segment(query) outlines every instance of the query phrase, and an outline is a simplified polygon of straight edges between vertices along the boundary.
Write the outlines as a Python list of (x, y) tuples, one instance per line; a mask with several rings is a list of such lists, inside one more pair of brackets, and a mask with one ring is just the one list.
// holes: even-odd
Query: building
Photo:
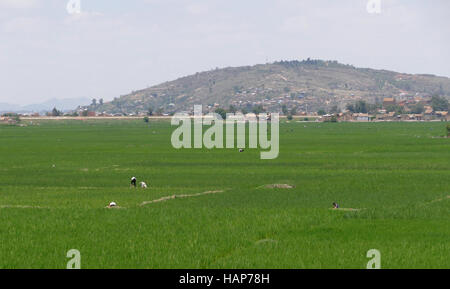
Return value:
[(371, 116), (370, 118), (369, 114), (365, 113), (357, 113), (353, 114), (353, 119), (357, 121), (365, 121), (363, 122), (369, 121), (371, 120)]
[(429, 115), (433, 114), (433, 108), (430, 106), (426, 106), (424, 107), (425, 111), (424, 113), (427, 115)]
[(448, 115), (448, 111), (436, 111), (435, 113), (440, 119), (447, 120)]
[(395, 105), (396, 103), (395, 99), (393, 98), (384, 98), (383, 101), (383, 106), (384, 108), (388, 106)]
[(423, 114), (412, 114), (411, 116), (410, 114), (410, 119), (413, 120), (419, 121), (423, 120)]
[(322, 115), (324, 116), (320, 117), (320, 120), (324, 122), (328, 122), (332, 121), (332, 120), (334, 116), (335, 115), (329, 114), (325, 114), (327, 115)]

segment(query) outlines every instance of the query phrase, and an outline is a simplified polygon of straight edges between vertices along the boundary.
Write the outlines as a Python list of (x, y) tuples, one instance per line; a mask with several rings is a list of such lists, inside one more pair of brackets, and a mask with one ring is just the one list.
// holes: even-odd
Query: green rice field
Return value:
[[(151, 119), (149, 123), (137, 120), (95, 120), (21, 121), (25, 126), (0, 125), (0, 268), (65, 268), (69, 259), (66, 255), (70, 249), (80, 250), (82, 268), (303, 268), (367, 268), (367, 250), (376, 249), (381, 252), (381, 268), (450, 268), (450, 140), (445, 137), (445, 122), (379, 123), (326, 123), (293, 121), (280, 123), (280, 153), (276, 160), (260, 160), (260, 149), (246, 149), (242, 154), (236, 149), (174, 149), (171, 144), (171, 134), (175, 128), (168, 121)], [(149, 189), (129, 188), (132, 175), (149, 184)], [(105, 208), (112, 200), (118, 204), (118, 208)], [(341, 208), (332, 210), (332, 202), (337, 202)]]

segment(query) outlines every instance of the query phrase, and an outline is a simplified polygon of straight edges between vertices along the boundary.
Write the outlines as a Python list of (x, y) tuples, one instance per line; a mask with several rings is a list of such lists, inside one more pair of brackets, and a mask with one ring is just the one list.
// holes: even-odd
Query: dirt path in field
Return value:
[(269, 188), (273, 189), (277, 188), (286, 189), (291, 189), (296, 187), (294, 185), (284, 184), (266, 184), (268, 185), (263, 185), (256, 188), (256, 189), (265, 188)]
[(432, 201), (431, 200), (428, 204), (434, 203), (436, 202), (440, 202), (445, 200), (450, 199), (450, 195), (447, 196), (443, 198), (437, 199), (436, 199)]
[(359, 211), (363, 209), (348, 208), (330, 208), (330, 210), (341, 211)]
[(10, 208), (14, 208), (29, 209), (48, 209), (49, 207), (34, 206), (20, 205), (2, 205), (1, 204), (0, 209)]
[(140, 206), (143, 206), (154, 203), (163, 202), (179, 198), (185, 198), (201, 196), (211, 194), (221, 193), (225, 191), (223, 190), (217, 190), (215, 191), (208, 191), (200, 193), (188, 195), (189, 194), (178, 195), (174, 195), (163, 197), (162, 198), (150, 201), (146, 201), (141, 203)]

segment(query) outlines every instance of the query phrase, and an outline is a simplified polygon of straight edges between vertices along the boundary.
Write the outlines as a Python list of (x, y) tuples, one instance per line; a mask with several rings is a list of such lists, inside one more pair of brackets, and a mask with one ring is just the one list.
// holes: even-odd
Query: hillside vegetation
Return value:
[(450, 97), (450, 78), (431, 75), (417, 75), (405, 74), (389, 71), (364, 68), (358, 68), (333, 61), (312, 60), (308, 59), (303, 61), (285, 61), (251, 66), (223, 68), (194, 74), (125, 95), (103, 104), (91, 105), (90, 109), (100, 112), (117, 113), (136, 113), (151, 110), (160, 113), (164, 112), (168, 113), (185, 110), (191, 111), (194, 104), (203, 104), (206, 109), (220, 106), (226, 108), (232, 105), (237, 108), (248, 110), (257, 105), (261, 105), (270, 111), (280, 111), (283, 104), (294, 104), (297, 109), (304, 111), (314, 111), (320, 108), (327, 108), (337, 105), (342, 108), (347, 104), (361, 99), (371, 103), (382, 102), (384, 97), (397, 97), (401, 96), (420, 97), (426, 97), (435, 94)]

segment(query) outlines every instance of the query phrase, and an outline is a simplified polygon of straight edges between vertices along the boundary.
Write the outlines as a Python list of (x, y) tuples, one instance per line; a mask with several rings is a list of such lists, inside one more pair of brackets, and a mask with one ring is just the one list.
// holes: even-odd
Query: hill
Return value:
[(205, 109), (217, 107), (227, 108), (232, 105), (239, 109), (250, 110), (255, 106), (261, 105), (269, 111), (280, 111), (283, 104), (288, 107), (294, 107), (299, 111), (316, 111), (320, 109), (329, 110), (332, 106), (337, 106), (342, 109), (349, 103), (362, 99), (370, 103), (381, 103), (384, 97), (407, 98), (421, 97), (425, 98), (435, 94), (450, 97), (450, 78), (431, 75), (415, 75), (365, 68), (358, 68), (333, 61), (313, 60), (309, 59), (301, 61), (283, 61), (259, 65), (218, 69), (194, 74), (118, 97), (101, 105), (91, 105), (89, 109), (100, 112), (115, 113), (135, 113), (147, 111), (150, 107), (154, 111), (170, 113), (184, 110), (191, 111), (194, 104), (203, 104)]
[(60, 110), (64, 111), (68, 111), (72, 110), (79, 105), (85, 105), (90, 103), (90, 99), (86, 98), (70, 98), (68, 99), (51, 99), (44, 102), (40, 103), (25, 105), (17, 105), (5, 103), (0, 103), (0, 113), (7, 112), (29, 113), (30, 112), (41, 112), (39, 113), (50, 111), (55, 107)]

